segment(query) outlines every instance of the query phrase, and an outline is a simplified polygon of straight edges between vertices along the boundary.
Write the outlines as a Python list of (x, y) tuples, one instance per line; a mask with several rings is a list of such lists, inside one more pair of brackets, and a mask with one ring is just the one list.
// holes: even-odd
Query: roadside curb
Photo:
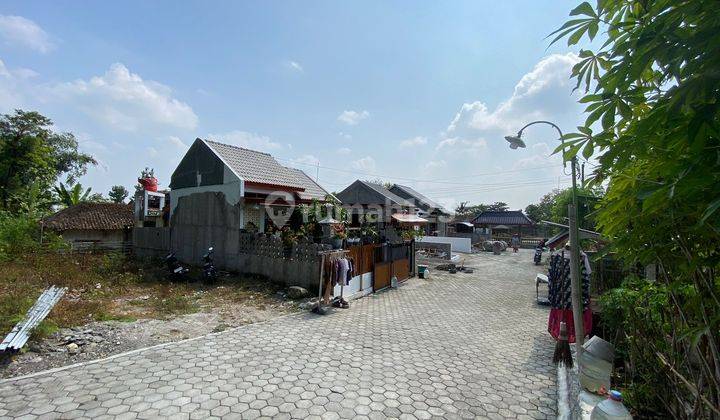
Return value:
[(3, 379), (0, 379), (0, 385), (8, 383), (50, 374), (78, 367), (104, 362), (150, 350), (161, 348), (182, 343), (195, 341), (209, 337), (222, 335), (253, 326), (272, 322), (286, 317), (301, 316), (307, 313), (307, 311), (301, 311), (283, 315), (270, 319), (243, 325), (217, 332), (212, 332), (199, 336), (181, 340), (162, 343), (147, 347), (144, 347), (108, 356), (108, 357), (80, 362), (46, 370), (30, 373), (25, 375), (12, 377)]
[[(212, 332), (199, 336), (181, 340), (162, 343), (147, 347), (144, 347), (116, 354), (103, 358), (85, 361), (59, 367), (8, 378), (0, 379), (0, 385), (8, 383), (50, 374), (78, 367), (104, 362), (150, 350), (161, 348), (182, 343), (195, 341), (209, 337), (222, 335), (233, 332), (256, 325), (260, 325), (273, 322), (284, 318), (305, 316), (311, 313), (309, 311), (302, 310), (283, 315), (270, 319), (227, 329), (219, 332)], [(371, 297), (377, 293), (373, 293), (353, 300), (357, 300), (366, 297)], [(393, 289), (386, 290), (383, 293)]]

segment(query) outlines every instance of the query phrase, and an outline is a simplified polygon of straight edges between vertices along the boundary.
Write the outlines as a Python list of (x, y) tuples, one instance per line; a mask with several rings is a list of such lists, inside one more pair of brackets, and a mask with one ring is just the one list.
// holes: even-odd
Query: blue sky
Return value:
[(461, 201), (480, 202), (506, 201), (514, 208), (524, 207), (555, 187), (569, 184), (558, 157), (548, 157), (557, 136), (549, 128), (539, 127), (527, 131), (528, 150), (511, 151), (503, 138), (535, 118), (551, 119), (569, 131), (582, 120), (582, 109), (571, 92), (574, 85), (568, 78), (578, 50), (561, 44), (549, 47), (545, 36), (565, 21), (576, 1), (340, 2), (334, 1), (242, 2), (4, 2), (0, 12), (0, 113), (17, 108), (37, 110), (54, 120), (58, 129), (75, 133), (83, 149), (101, 161), (81, 182), (104, 194), (115, 183), (131, 188), (142, 167), (154, 167), (163, 187), (189, 144), (198, 136), (269, 152), (285, 163), (315, 174), (328, 190), (339, 191), (355, 179), (380, 179), (409, 184), (450, 207)]

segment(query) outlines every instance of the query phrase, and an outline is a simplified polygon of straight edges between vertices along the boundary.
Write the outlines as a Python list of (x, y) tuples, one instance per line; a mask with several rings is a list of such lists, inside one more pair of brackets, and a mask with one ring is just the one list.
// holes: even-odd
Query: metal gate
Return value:
[(380, 290), (391, 285), (391, 279), (394, 275), (400, 282), (407, 280), (412, 275), (414, 275), (412, 268), (414, 264), (413, 257), (414, 259), (414, 242), (409, 243), (395, 244), (384, 244), (375, 249), (375, 257), (374, 282), (373, 287), (375, 291)]

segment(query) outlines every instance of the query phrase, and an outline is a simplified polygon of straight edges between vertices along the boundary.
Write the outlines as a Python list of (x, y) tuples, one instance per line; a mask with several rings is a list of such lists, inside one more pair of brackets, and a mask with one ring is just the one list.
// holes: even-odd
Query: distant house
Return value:
[(507, 234), (521, 233), (524, 227), (530, 227), (534, 226), (534, 222), (525, 215), (521, 210), (516, 211), (485, 211), (476, 216), (471, 222), (478, 229), (484, 234), (492, 235), (494, 233), (509, 233)]
[(342, 191), (336, 194), (336, 196), (348, 210), (351, 220), (351, 225), (359, 225), (364, 221), (359, 218), (363, 215), (369, 216), (364, 220), (375, 219), (380, 223), (386, 223), (391, 222), (393, 214), (400, 213), (415, 213), (415, 204), (412, 202), (401, 197), (387, 189), (382, 185), (367, 181), (357, 180)]
[(133, 208), (129, 204), (106, 203), (84, 202), (64, 209), (44, 219), (42, 223), (44, 229), (55, 231), (73, 246), (85, 243), (95, 243), (104, 247), (122, 247), (124, 243), (131, 241), (132, 230), (134, 223), (134, 217)]
[(270, 222), (266, 209), (276, 212), (285, 212), (292, 205), (311, 202), (314, 198), (323, 202), (329, 193), (300, 170), (286, 167), (277, 162), (270, 154), (198, 138), (191, 146), (171, 176), (170, 207), (171, 217), (183, 197), (202, 192), (222, 192), (229, 204), (241, 206), (239, 226), (263, 232)]
[(451, 214), (439, 204), (410, 187), (402, 185), (396, 184), (389, 188), (389, 191), (406, 200), (413, 202), (418, 210), (417, 215), (428, 220), (426, 227), (426, 233), (431, 234), (435, 232), (440, 236), (445, 236), (447, 233), (447, 223), (450, 218)]

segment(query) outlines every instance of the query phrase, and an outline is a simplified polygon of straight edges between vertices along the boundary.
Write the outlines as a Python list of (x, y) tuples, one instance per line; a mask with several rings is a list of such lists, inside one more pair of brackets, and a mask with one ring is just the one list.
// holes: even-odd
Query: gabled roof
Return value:
[(108, 203), (101, 203), (85, 202), (64, 209), (44, 219), (43, 223), (45, 227), (56, 231), (75, 230), (117, 230), (134, 226), (134, 216), (132, 207), (128, 204)]
[(303, 188), (302, 184), (291, 170), (281, 165), (269, 154), (239, 147), (208, 140), (203, 140), (234, 173), (240, 177), (246, 182), (252, 182), (269, 185), (287, 187), (302, 190)]
[(302, 170), (294, 168), (287, 168), (294, 174), (305, 190), (297, 193), (301, 200), (310, 200), (315, 199), (323, 202), (329, 193), (311, 178)]
[(410, 187), (398, 184), (394, 184), (389, 190), (394, 193), (406, 199), (414, 199), (417, 206), (429, 211), (436, 210), (440, 213), (446, 215), (451, 214), (439, 204)]
[(481, 213), (472, 220), (472, 223), (476, 224), (499, 225), (532, 225), (534, 224), (523, 212), (518, 210), (519, 211), (485, 211)]
[(388, 190), (382, 185), (366, 181), (357, 180), (337, 194), (337, 198), (345, 204), (352, 205), (384, 205), (388, 204), (406, 207), (414, 207), (413, 203), (411, 203)]

